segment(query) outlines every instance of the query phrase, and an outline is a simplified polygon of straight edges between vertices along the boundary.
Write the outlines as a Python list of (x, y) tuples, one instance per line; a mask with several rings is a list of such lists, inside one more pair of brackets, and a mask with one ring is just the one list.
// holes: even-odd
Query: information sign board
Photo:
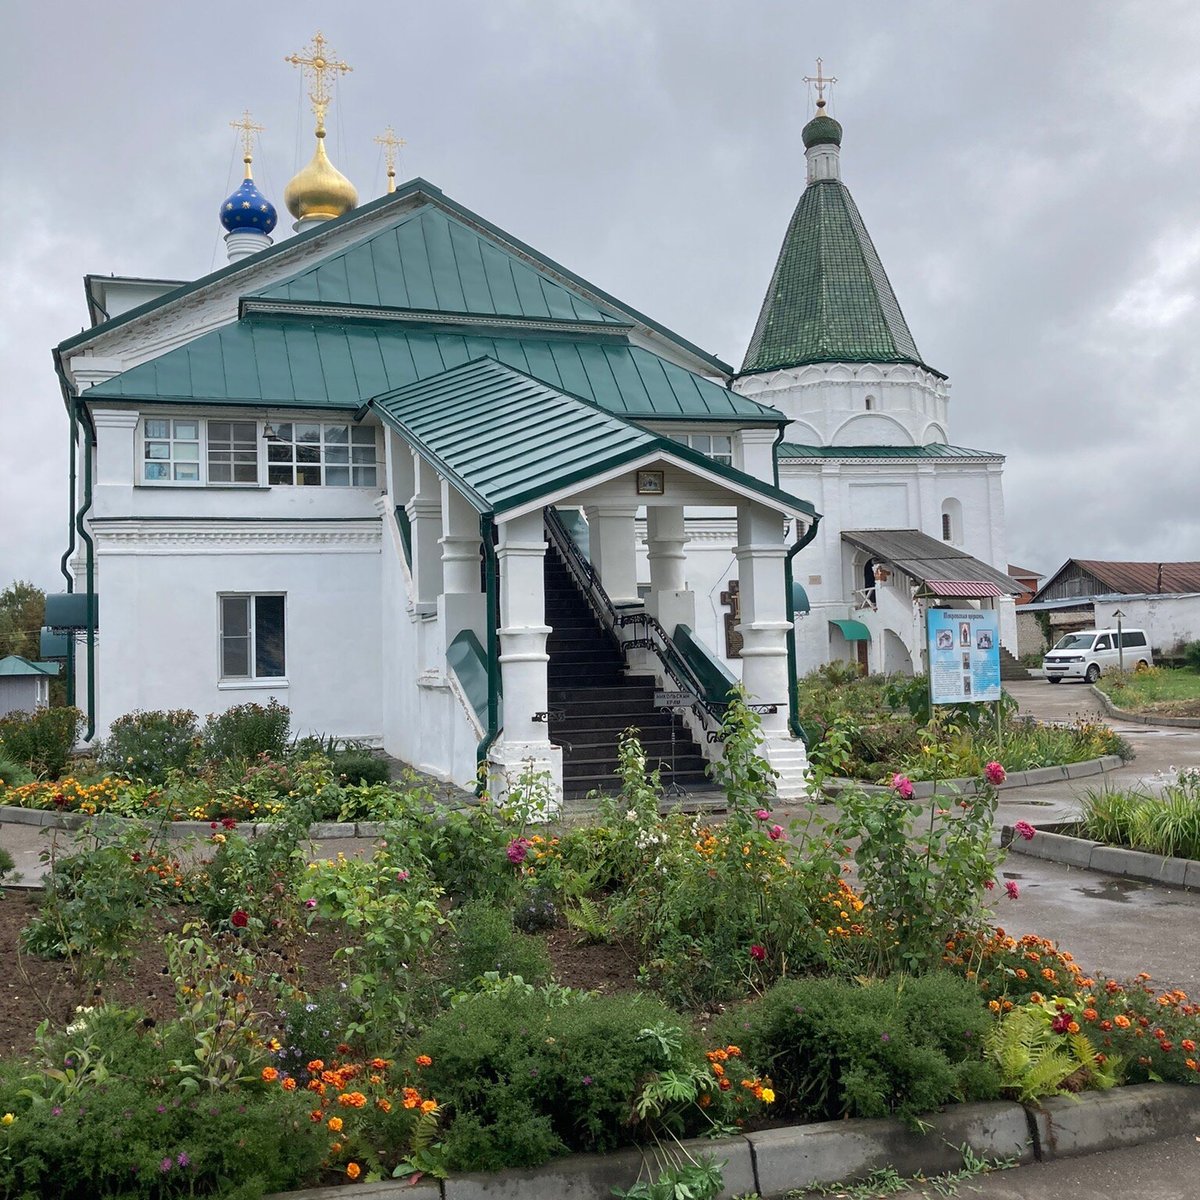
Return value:
[(929, 609), (927, 616), (927, 635), (930, 697), (933, 704), (995, 702), (1001, 699), (1000, 646), (997, 615), (994, 611), (969, 609)]

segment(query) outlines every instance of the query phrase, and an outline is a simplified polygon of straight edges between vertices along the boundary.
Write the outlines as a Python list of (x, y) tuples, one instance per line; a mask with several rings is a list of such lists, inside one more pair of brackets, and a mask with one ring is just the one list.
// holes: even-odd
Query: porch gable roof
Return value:
[(568, 394), (486, 356), (371, 399), (370, 404), (382, 420), (441, 472), (481, 514), (500, 515), (557, 495), (593, 479), (664, 458), (692, 474), (714, 478), (735, 493), (811, 521), (816, 516), (813, 505), (742, 472), (718, 463), (682, 444), (654, 434), (620, 416)]
[(1004, 573), (958, 548), (913, 529), (842, 531), (842, 541), (865, 551), (877, 560), (887, 562), (916, 581), (927, 585), (935, 581), (945, 588), (965, 581), (994, 584), (999, 595), (1017, 595), (1023, 590), (1020, 584)]

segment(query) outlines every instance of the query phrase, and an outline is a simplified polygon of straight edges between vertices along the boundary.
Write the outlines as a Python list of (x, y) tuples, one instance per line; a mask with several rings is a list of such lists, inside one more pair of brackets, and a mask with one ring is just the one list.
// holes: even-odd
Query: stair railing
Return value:
[[(594, 615), (627, 657), (628, 650), (645, 649), (653, 653), (660, 662), (664, 676), (674, 684), (676, 689), (693, 697), (693, 709), (704, 728), (708, 742), (718, 741), (725, 709), (724, 697), (713, 697), (657, 618), (643, 610), (620, 613), (606, 592), (594, 567), (583, 555), (555, 509), (548, 507), (545, 511), (546, 530), (550, 541)], [(639, 637), (623, 638), (620, 630), (637, 626)]]

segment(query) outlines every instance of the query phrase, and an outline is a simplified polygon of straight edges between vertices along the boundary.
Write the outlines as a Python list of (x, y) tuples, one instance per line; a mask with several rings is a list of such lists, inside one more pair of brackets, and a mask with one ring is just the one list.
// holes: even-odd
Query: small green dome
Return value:
[(818, 104), (818, 113), (805, 126), (802, 132), (803, 141), (806, 149), (819, 145), (831, 145), (840, 146), (842, 135), (842, 127), (840, 123), (825, 112), (823, 102)]

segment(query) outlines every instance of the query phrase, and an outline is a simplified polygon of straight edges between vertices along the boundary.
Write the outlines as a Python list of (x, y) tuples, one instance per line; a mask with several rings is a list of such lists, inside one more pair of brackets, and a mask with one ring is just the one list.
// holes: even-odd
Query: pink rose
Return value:
[(997, 761), (990, 761), (985, 765), (984, 774), (988, 782), (994, 786), (998, 786), (1006, 781), (1006, 772), (1003, 766)]
[(246, 911), (239, 909), (235, 909), (231, 915), (231, 924), (237, 928), (246, 928), (248, 924), (249, 918)]
[(1020, 893), (1018, 885), (1015, 881), (1010, 880), (1005, 883), (1005, 889), (1009, 898), (1014, 900), (1019, 898)]
[(1019, 820), (1014, 823), (1014, 832), (1024, 840), (1031, 840), (1035, 835), (1035, 830), (1033, 826), (1024, 820)]
[(784, 835), (784, 830), (781, 825), (775, 824), (769, 831), (768, 835), (771, 840), (780, 840)]
[(512, 840), (509, 844), (506, 851), (507, 859), (514, 865), (518, 865), (524, 862), (532, 843), (526, 838), (521, 836)]
[(893, 777), (891, 785), (893, 789), (904, 799), (912, 799), (914, 792), (913, 785), (910, 779), (906, 776), (896, 773)]
[(765, 822), (765, 821), (769, 820), (771, 813), (765, 809), (759, 809), (754, 814), (757, 820)]

